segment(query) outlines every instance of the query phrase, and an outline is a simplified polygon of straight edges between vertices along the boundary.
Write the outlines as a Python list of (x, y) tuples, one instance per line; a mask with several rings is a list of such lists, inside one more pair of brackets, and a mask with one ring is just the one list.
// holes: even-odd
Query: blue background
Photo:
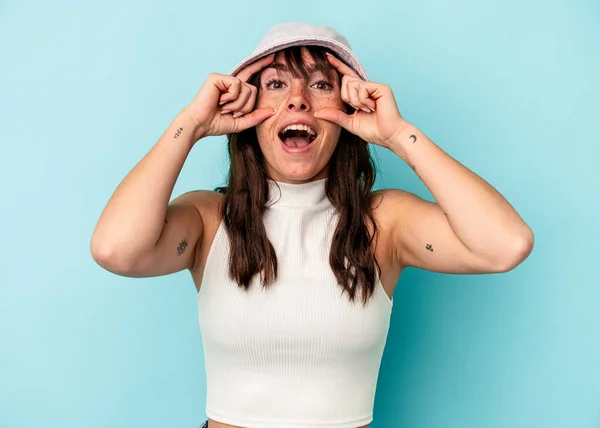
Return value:
[[(373, 427), (432, 428), (585, 428), (600, 427), (600, 296), (598, 273), (600, 171), (598, 167), (600, 76), (600, 4), (595, 1), (384, 1), (223, 2), (177, 1), (33, 2), (3, 0), (0, 6), (0, 201), (0, 427), (73, 427), (198, 427), (205, 419), (206, 386), (194, 286), (187, 271), (165, 277), (137, 279), (115, 276), (96, 265), (89, 252), (89, 239), (104, 205), (127, 172), (147, 153), (178, 112), (190, 102), (210, 72), (226, 73), (251, 51), (271, 25), (289, 20), (331, 25), (347, 36), (373, 81), (391, 84), (402, 114), (451, 155), (499, 189), (535, 232), (535, 251), (516, 271), (492, 275), (446, 275), (407, 268), (395, 292), (392, 322), (379, 379)], [(191, 152), (172, 195), (223, 184), (227, 168), (224, 136), (202, 140)], [(433, 196), (404, 162), (389, 151), (376, 149), (380, 172), (377, 187), (399, 187), (431, 200)]]

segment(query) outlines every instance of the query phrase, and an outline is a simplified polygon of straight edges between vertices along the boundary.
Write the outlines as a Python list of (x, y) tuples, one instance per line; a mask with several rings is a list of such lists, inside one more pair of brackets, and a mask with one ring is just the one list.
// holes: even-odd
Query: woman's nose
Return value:
[(296, 103), (292, 102), (288, 105), (288, 109), (293, 111), (296, 110), (302, 111), (307, 110), (308, 110), (308, 106), (304, 103)]
[(308, 111), (311, 107), (310, 102), (305, 92), (305, 88), (295, 88), (290, 95), (287, 106), (288, 110), (295, 111)]

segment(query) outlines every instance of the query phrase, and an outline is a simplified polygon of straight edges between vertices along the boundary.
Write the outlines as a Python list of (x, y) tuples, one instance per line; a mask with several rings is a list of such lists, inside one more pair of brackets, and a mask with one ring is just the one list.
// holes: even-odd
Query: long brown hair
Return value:
[[(372, 189), (377, 174), (367, 142), (342, 128), (337, 146), (330, 159), (328, 176), (325, 185), (326, 195), (338, 213), (339, 220), (334, 234), (330, 251), (329, 264), (339, 284), (353, 302), (360, 286), (363, 304), (374, 294), (376, 269), (379, 276), (381, 270), (374, 253), (372, 242), (377, 233), (371, 205)], [(268, 239), (262, 217), (267, 207), (269, 187), (266, 179), (270, 178), (264, 166), (264, 159), (258, 142), (255, 128), (250, 128), (239, 133), (227, 135), (230, 164), (227, 186), (214, 189), (226, 196), (221, 211), (230, 242), (229, 276), (247, 291), (253, 277), (260, 272), (263, 287), (271, 285), (277, 279), (277, 258), (274, 248)], [(285, 60), (295, 77), (308, 77), (308, 72), (302, 58), (301, 46), (284, 49)], [(325, 55), (328, 49), (315, 46), (305, 46), (317, 65), (329, 70), (329, 79), (336, 72), (341, 83), (342, 75), (331, 67)], [(260, 89), (260, 71), (247, 82)], [(368, 218), (374, 232), (370, 235), (366, 223)], [(350, 105), (345, 104), (347, 114), (355, 111)]]

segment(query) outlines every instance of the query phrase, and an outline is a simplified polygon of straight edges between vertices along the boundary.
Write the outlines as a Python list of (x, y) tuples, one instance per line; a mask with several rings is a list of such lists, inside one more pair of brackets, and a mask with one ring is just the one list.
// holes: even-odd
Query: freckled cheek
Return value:
[(284, 100), (284, 97), (280, 96), (279, 97), (275, 96), (266, 96), (262, 93), (258, 93), (255, 105), (255, 109), (260, 108), (271, 107), (277, 110)]
[[(271, 132), (275, 132), (273, 126), (276, 121), (277, 115), (275, 115), (255, 127), (257, 136), (259, 142), (264, 142), (273, 138), (273, 137), (268, 134)], [(255, 103), (254, 109), (264, 108), (269, 107), (273, 108), (278, 111), (280, 102), (270, 96), (265, 96), (264, 93), (258, 93)]]
[(267, 121), (263, 122), (255, 127), (256, 131), (257, 138), (263, 152), (267, 149), (264, 145), (265, 143), (269, 146), (274, 142), (278, 142), (278, 137), (276, 129), (276, 119), (268, 119)]

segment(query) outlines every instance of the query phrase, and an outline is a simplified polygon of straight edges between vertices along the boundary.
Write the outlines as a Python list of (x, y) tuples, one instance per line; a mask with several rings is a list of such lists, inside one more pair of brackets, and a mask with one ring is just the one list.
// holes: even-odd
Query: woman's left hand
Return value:
[(334, 56), (327, 54), (328, 60), (343, 76), (341, 87), (341, 99), (356, 109), (353, 115), (349, 115), (339, 110), (329, 108), (320, 110), (315, 113), (315, 117), (335, 123), (368, 142), (389, 148), (392, 138), (406, 123), (400, 114), (391, 87), (388, 85), (365, 81), (352, 69)]

